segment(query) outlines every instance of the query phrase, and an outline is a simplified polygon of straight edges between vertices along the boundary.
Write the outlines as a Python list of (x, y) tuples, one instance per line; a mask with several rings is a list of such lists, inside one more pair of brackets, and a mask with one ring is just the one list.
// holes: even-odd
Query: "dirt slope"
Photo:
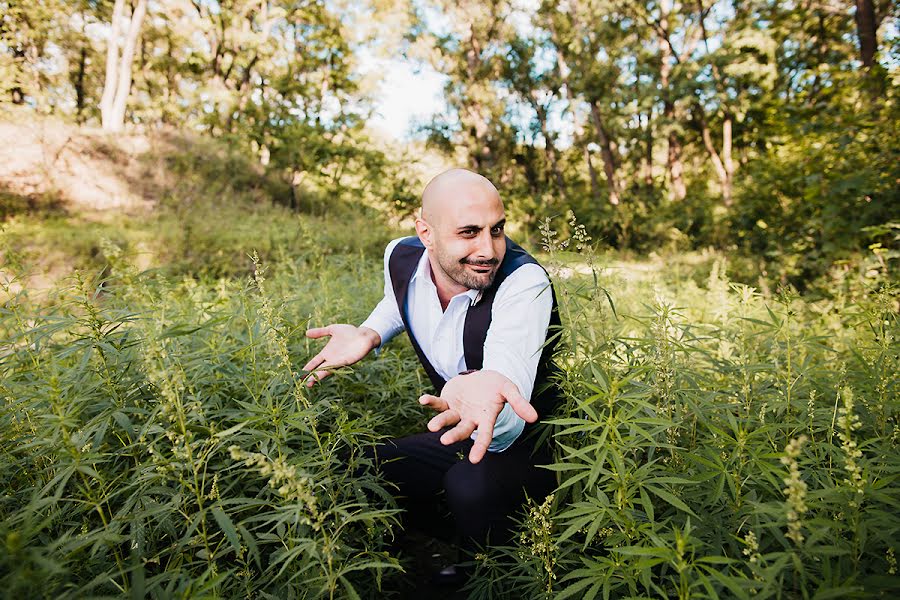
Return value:
[(80, 128), (51, 119), (32, 119), (20, 122), (8, 119), (0, 121), (0, 203), (6, 216), (22, 210), (52, 206), (70, 213), (100, 213), (113, 210), (118, 213), (135, 214), (151, 209), (158, 200), (156, 193), (164, 183), (165, 172), (158, 161), (145, 160), (149, 156), (159, 156), (172, 149), (173, 137), (165, 132), (150, 134), (123, 134), (113, 137), (96, 129)]

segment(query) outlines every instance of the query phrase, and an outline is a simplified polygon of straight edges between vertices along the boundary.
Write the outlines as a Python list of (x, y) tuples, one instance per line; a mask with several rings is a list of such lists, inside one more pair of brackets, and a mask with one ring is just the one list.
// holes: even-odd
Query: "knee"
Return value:
[(491, 505), (495, 491), (493, 483), (486, 469), (481, 469), (474, 465), (461, 463), (448, 471), (444, 478), (444, 486), (447, 500), (452, 512), (458, 514), (464, 514), (483, 511), (485, 507)]

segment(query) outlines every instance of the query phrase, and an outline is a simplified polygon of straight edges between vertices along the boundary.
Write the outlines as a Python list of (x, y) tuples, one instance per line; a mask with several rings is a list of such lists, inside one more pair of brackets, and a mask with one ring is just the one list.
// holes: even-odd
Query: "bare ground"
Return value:
[(80, 128), (50, 119), (22, 122), (0, 121), (0, 189), (5, 195), (29, 200), (32, 206), (42, 208), (41, 202), (52, 201), (55, 208), (69, 212), (95, 214), (112, 210), (119, 214), (134, 214), (150, 210), (157, 200), (152, 193), (159, 185), (165, 172), (140, 158), (153, 151), (162, 150), (167, 141), (165, 136), (138, 134), (127, 134), (111, 137), (96, 129)]

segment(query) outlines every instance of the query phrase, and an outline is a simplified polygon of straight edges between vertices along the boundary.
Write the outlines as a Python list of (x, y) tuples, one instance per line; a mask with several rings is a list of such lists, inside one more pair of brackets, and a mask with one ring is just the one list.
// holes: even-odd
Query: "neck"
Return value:
[(433, 257), (429, 254), (430, 275), (432, 280), (436, 287), (438, 296), (443, 311), (445, 311), (451, 299), (457, 295), (468, 291), (468, 288), (454, 281), (447, 276), (439, 266), (435, 264)]

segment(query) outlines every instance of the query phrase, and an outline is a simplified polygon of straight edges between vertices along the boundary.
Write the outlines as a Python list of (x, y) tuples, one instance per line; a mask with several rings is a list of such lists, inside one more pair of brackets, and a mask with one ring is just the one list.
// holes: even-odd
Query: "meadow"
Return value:
[[(112, 223), (56, 212), (14, 214), (3, 229), (3, 300), (0, 325), (0, 596), (11, 598), (363, 598), (406, 597), (411, 558), (395, 546), (404, 524), (386, 484), (365, 469), (363, 450), (381, 438), (421, 430), (430, 415), (414, 401), (427, 384), (407, 342), (399, 341), (310, 391), (299, 369), (318, 346), (303, 335), (307, 327), (334, 321), (360, 323), (380, 297), (382, 247), (402, 232), (368, 208), (338, 202), (324, 214), (295, 213), (267, 201), (232, 177), (198, 200), (197, 190), (226, 179), (202, 173), (200, 165), (175, 163), (179, 183), (151, 216), (122, 217)], [(555, 279), (564, 323), (559, 354), (565, 402), (543, 430), (555, 450), (558, 490), (525, 506), (516, 545), (487, 548), (472, 558), (475, 572), (462, 595), (473, 598), (890, 598), (900, 589), (897, 562), (900, 516), (898, 288), (885, 264), (835, 274), (825, 294), (803, 296), (788, 287), (752, 285), (729, 275), (730, 258), (719, 252), (672, 252), (640, 257), (605, 250), (568, 214), (544, 224), (541, 235), (517, 237), (538, 254)], [(38, 291), (28, 274), (53, 249), (75, 267), (73, 273)]]

